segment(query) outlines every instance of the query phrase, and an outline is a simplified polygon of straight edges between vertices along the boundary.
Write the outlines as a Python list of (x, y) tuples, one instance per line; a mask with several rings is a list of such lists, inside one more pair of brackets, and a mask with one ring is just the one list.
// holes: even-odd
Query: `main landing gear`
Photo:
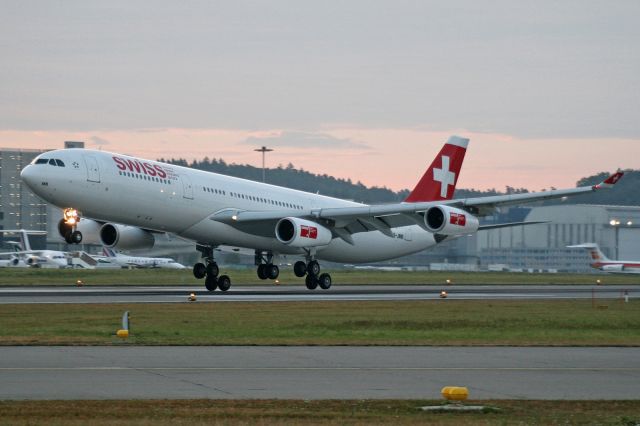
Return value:
[(332, 281), (330, 274), (326, 273), (320, 273), (320, 266), (318, 262), (309, 257), (307, 263), (299, 261), (294, 264), (294, 274), (298, 277), (304, 277), (306, 274), (305, 282), (306, 286), (309, 290), (313, 290), (319, 287), (322, 289), (326, 290), (331, 287)]
[(205, 263), (196, 263), (193, 268), (193, 273), (196, 279), (205, 279), (205, 286), (208, 291), (215, 291), (217, 288), (225, 293), (231, 286), (231, 281), (228, 275), (219, 275), (219, 268), (213, 257), (213, 248), (208, 246), (202, 246), (198, 245), (196, 249), (201, 252)]
[(257, 266), (257, 273), (258, 277), (262, 280), (268, 280), (266, 279), (276, 280), (279, 276), (279, 267), (273, 264), (273, 255), (271, 252), (267, 252), (265, 257), (262, 251), (256, 250), (255, 255), (255, 263)]
[[(305, 277), (305, 284), (308, 289), (313, 290), (319, 287), (326, 290), (330, 288), (332, 283), (331, 276), (327, 273), (320, 273), (320, 264), (309, 255), (307, 255), (307, 263), (299, 261), (294, 264), (294, 274), (298, 277)], [(260, 279), (264, 280), (268, 279), (275, 280), (279, 277), (279, 270), (278, 266), (273, 264), (273, 253), (269, 252), (265, 253), (257, 250), (255, 253), (255, 263), (257, 266), (257, 274)]]

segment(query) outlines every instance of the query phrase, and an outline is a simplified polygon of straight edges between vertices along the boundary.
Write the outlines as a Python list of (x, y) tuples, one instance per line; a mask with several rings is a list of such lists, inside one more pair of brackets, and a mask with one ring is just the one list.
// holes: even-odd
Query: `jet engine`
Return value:
[(294, 247), (314, 247), (327, 245), (332, 241), (332, 234), (330, 230), (325, 227), (314, 222), (294, 217), (287, 217), (279, 220), (275, 228), (275, 233), (277, 240), (284, 244)]
[(429, 208), (425, 213), (424, 218), (424, 222), (428, 230), (435, 234), (446, 235), (451, 236), (468, 234), (477, 231), (479, 227), (479, 222), (478, 218), (463, 210), (443, 205)]
[[(100, 237), (100, 229), (102, 225), (100, 223), (90, 219), (82, 218), (75, 225), (77, 231), (81, 233), (80, 242), (87, 244), (102, 244)], [(73, 231), (73, 225), (69, 223), (64, 218), (59, 221), (58, 226), (59, 234), (69, 243), (75, 243), (70, 239)]]
[(39, 258), (36, 256), (27, 256), (25, 259), (25, 263), (30, 267), (38, 267), (40, 266), (39, 262)]
[(622, 264), (612, 264), (610, 265), (604, 265), (602, 266), (602, 270), (606, 272), (611, 272), (615, 273), (616, 272), (624, 272), (624, 265)]
[(107, 223), (102, 226), (100, 230), (100, 236), (101, 244), (110, 248), (125, 249), (149, 249), (153, 247), (155, 240), (153, 234), (149, 232), (136, 227), (110, 223)]

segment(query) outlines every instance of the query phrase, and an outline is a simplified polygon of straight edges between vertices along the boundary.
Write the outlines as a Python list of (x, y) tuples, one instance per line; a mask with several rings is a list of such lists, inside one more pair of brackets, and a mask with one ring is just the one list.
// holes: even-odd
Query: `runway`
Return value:
[(0, 287), (0, 304), (20, 303), (184, 303), (190, 293), (194, 293), (199, 302), (221, 302), (246, 301), (266, 302), (289, 301), (356, 301), (393, 300), (433, 300), (440, 299), (441, 291), (446, 290), (448, 299), (458, 300), (541, 299), (588, 299), (595, 297), (602, 299), (624, 298), (625, 294), (630, 299), (640, 297), (640, 286), (588, 286), (580, 285), (558, 286), (522, 285), (445, 285), (441, 286), (401, 285), (336, 285), (328, 290), (309, 290), (302, 286), (235, 286), (225, 293), (219, 291), (209, 292), (199, 286), (126, 286), (64, 287), (60, 286), (40, 287)]
[(640, 348), (548, 348), (492, 347), (0, 347), (0, 399), (106, 399), (207, 398), (230, 399), (265, 398), (310, 399), (376, 399), (387, 398), (410, 399), (417, 398), (440, 399), (440, 388), (449, 385), (468, 386), (471, 399), (640, 399)]

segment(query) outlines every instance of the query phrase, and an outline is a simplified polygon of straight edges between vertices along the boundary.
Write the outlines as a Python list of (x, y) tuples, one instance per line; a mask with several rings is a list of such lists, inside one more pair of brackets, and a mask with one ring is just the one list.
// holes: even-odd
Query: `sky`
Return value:
[(0, 24), (0, 147), (60, 148), (65, 140), (82, 140), (93, 148), (152, 158), (222, 158), (229, 162), (261, 165), (261, 154), (252, 150), (266, 144), (275, 151), (267, 154), (267, 167), (293, 163), (296, 167), (394, 189), (412, 188), (450, 134), (469, 137), (471, 141), (458, 186), (478, 189), (520, 187), (531, 189), (573, 187), (578, 179), (598, 172), (640, 167), (640, 1), (312, 1), (56, 1), (4, 0)]

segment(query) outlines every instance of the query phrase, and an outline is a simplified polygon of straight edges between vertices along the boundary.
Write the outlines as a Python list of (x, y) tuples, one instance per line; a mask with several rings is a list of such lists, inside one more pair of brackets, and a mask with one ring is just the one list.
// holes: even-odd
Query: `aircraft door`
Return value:
[(193, 186), (191, 181), (189, 177), (185, 174), (184, 174), (180, 176), (180, 180), (182, 181), (183, 189), (183, 197), (187, 199), (193, 199)]
[(95, 182), (100, 183), (100, 175), (98, 163), (96, 157), (91, 155), (84, 155), (83, 157), (85, 164), (87, 168), (87, 181), (91, 182)]

